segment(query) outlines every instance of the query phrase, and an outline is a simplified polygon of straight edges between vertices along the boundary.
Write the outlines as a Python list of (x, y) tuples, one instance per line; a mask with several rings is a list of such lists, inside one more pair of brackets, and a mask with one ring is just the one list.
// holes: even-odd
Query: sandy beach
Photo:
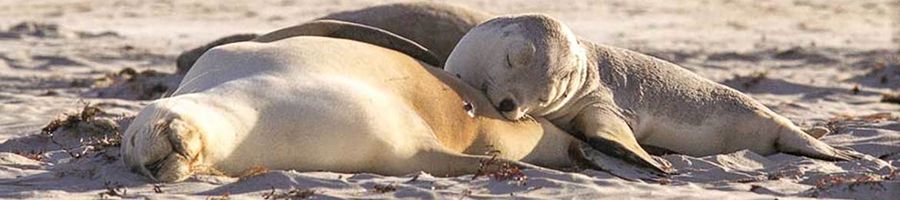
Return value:
[(175, 73), (175, 58), (182, 52), (224, 36), (242, 33), (264, 33), (336, 12), (395, 2), (390, 0), (310, 0), (216, 1), (182, 0), (160, 1), (16, 0), (0, 2), (0, 198), (59, 199), (136, 198), (171, 199), (251, 199), (294, 198), (327, 199), (363, 198), (368, 199), (482, 199), (505, 198), (544, 199), (779, 199), (810, 198), (893, 199), (900, 198), (900, 113), (900, 0), (824, 1), (799, 0), (779, 1), (726, 0), (716, 1), (632, 1), (620, 0), (506, 1), (464, 0), (451, 2), (495, 14), (546, 13), (563, 21), (581, 38), (649, 54), (682, 66), (706, 78), (746, 93), (801, 127), (825, 126), (833, 132), (820, 139), (833, 146), (853, 149), (886, 162), (866, 160), (831, 162), (784, 154), (764, 156), (748, 151), (702, 157), (668, 155), (660, 157), (672, 163), (677, 173), (660, 181), (627, 181), (601, 171), (524, 170), (525, 180), (465, 176), (439, 177), (425, 173), (391, 176), (363, 173), (304, 172), (261, 169), (244, 177), (197, 175), (184, 182), (152, 185), (147, 179), (126, 169), (120, 158), (117, 138), (133, 117), (146, 104), (174, 90), (182, 78)]

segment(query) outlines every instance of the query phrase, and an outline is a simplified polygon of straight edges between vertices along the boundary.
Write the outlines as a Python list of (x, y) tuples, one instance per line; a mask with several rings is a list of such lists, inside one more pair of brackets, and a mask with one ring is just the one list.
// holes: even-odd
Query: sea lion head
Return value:
[(526, 14), (495, 18), (477, 26), (463, 37), (449, 57), (445, 67), (446, 70), (457, 75), (468, 84), (484, 91), (494, 106), (506, 119), (517, 120), (527, 115), (542, 116), (558, 111), (572, 99), (573, 94), (584, 81), (586, 54), (584, 48), (579, 44), (576, 36), (562, 23), (548, 16), (539, 14)]

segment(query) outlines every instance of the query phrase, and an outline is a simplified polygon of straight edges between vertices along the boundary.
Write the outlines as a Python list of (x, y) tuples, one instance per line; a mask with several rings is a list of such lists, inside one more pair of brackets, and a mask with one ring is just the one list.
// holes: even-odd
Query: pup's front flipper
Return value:
[(194, 173), (194, 166), (199, 160), (199, 153), (203, 146), (200, 136), (200, 132), (195, 128), (183, 120), (176, 118), (171, 118), (167, 120), (161, 120), (153, 125), (135, 124), (133, 126), (149, 126), (144, 128), (136, 127), (131, 127), (137, 129), (130, 136), (126, 138), (123, 155), (127, 166), (131, 167), (135, 171), (149, 177), (154, 180), (164, 182), (174, 182), (184, 180)]
[(611, 109), (600, 106), (587, 108), (580, 116), (575, 119), (576, 123), (575, 127), (582, 132), (573, 134), (573, 135), (600, 153), (619, 159), (634, 166), (644, 168), (651, 172), (663, 175), (670, 173), (670, 169), (653, 159), (638, 143), (631, 130), (625, 121)]
[(583, 159), (580, 164), (588, 168), (606, 172), (612, 175), (623, 179), (632, 181), (643, 180), (655, 180), (666, 177), (664, 175), (659, 173), (654, 170), (649, 170), (645, 168), (636, 167), (632, 164), (612, 156), (607, 155), (599, 151), (588, 145), (582, 143), (578, 145), (577, 149), (569, 153), (574, 153), (577, 158)]

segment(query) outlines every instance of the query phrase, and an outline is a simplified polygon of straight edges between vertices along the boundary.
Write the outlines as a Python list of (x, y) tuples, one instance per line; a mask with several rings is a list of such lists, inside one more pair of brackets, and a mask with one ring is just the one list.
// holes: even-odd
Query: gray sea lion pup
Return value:
[[(319, 18), (319, 20), (333, 20), (365, 25), (398, 35), (422, 46), (432, 52), (436, 57), (438, 65), (431, 64), (437, 67), (442, 67), (453, 48), (466, 32), (478, 24), (492, 18), (490, 14), (465, 7), (447, 4), (426, 2), (413, 2), (411, 3), (398, 3), (381, 5), (355, 10), (336, 13)], [(249, 41), (254, 39), (259, 35), (253, 34), (238, 34), (222, 38), (205, 45), (186, 51), (178, 56), (176, 62), (178, 74), (185, 74), (202, 54), (213, 47), (234, 42)], [(343, 34), (357, 34), (361, 36), (366, 36), (348, 30), (338, 31)], [(369, 43), (365, 37), (355, 37), (351, 39)], [(333, 35), (321, 35), (317, 36), (333, 37)]]
[(469, 84), (483, 90), (496, 108), (508, 119), (518, 120), (529, 114), (535, 117), (543, 117), (604, 153), (659, 172), (665, 172), (639, 144), (654, 146), (689, 155), (698, 156), (731, 152), (746, 149), (765, 155), (782, 152), (829, 160), (846, 160), (858, 158), (863, 155), (853, 151), (836, 149), (812, 137), (784, 117), (780, 116), (748, 96), (728, 87), (703, 78), (674, 64), (636, 52), (579, 40), (565, 25), (547, 15), (527, 14), (495, 18), (476, 27), (461, 40), (450, 56), (445, 69), (458, 75)]

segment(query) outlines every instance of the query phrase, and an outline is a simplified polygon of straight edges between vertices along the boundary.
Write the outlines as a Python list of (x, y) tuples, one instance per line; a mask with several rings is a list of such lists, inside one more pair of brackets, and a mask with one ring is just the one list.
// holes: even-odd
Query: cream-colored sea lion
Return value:
[[(437, 60), (432, 65), (438, 67), (442, 67), (453, 48), (468, 30), (492, 17), (491, 14), (461, 6), (430, 2), (410, 2), (408, 3), (395, 3), (369, 7), (361, 9), (341, 12), (328, 15), (320, 18), (315, 21), (326, 20), (341, 21), (363, 25), (383, 30), (403, 37), (420, 45), (434, 54)], [(253, 40), (259, 35), (253, 34), (238, 34), (221, 38), (208, 44), (186, 51), (178, 56), (176, 64), (178, 73), (183, 74), (187, 72), (197, 59), (206, 51), (213, 47), (230, 43)], [(346, 30), (342, 31), (336, 30), (328, 33), (361, 34), (352, 39), (369, 43), (364, 34)], [(333, 35), (319, 33), (319, 36), (333, 37)], [(294, 27), (302, 28), (302, 24)], [(378, 45), (384, 47), (394, 47), (392, 46)], [(423, 57), (412, 55), (418, 59)]]
[(836, 149), (812, 137), (784, 117), (780, 116), (745, 94), (701, 77), (674, 64), (633, 51), (601, 45), (578, 39), (565, 25), (549, 16), (537, 14), (527, 14), (494, 18), (478, 26), (465, 35), (451, 54), (445, 69), (458, 75), (469, 84), (483, 90), (493, 104), (507, 119), (518, 120), (527, 114), (545, 118), (602, 152), (660, 172), (665, 172), (639, 144), (650, 145), (689, 155), (701, 156), (747, 149), (764, 155), (782, 152), (829, 160), (846, 160), (860, 158), (862, 154), (849, 150)]
[(367, 172), (394, 175), (423, 171), (437, 175), (456, 175), (477, 172), (486, 151), (497, 151), (501, 159), (516, 160), (547, 167), (573, 166), (577, 160), (570, 153), (580, 142), (546, 121), (523, 120), (514, 122), (504, 119), (481, 92), (438, 68), (434, 68), (397, 51), (351, 40), (301, 35), (268, 43), (242, 42), (215, 47), (203, 55), (188, 73), (173, 96), (154, 101), (140, 112), (125, 132), (122, 151), (126, 166), (160, 181), (180, 181), (197, 172), (219, 172), (229, 175), (236, 175), (249, 168), (258, 166), (270, 169), (321, 170), (340, 172)]

